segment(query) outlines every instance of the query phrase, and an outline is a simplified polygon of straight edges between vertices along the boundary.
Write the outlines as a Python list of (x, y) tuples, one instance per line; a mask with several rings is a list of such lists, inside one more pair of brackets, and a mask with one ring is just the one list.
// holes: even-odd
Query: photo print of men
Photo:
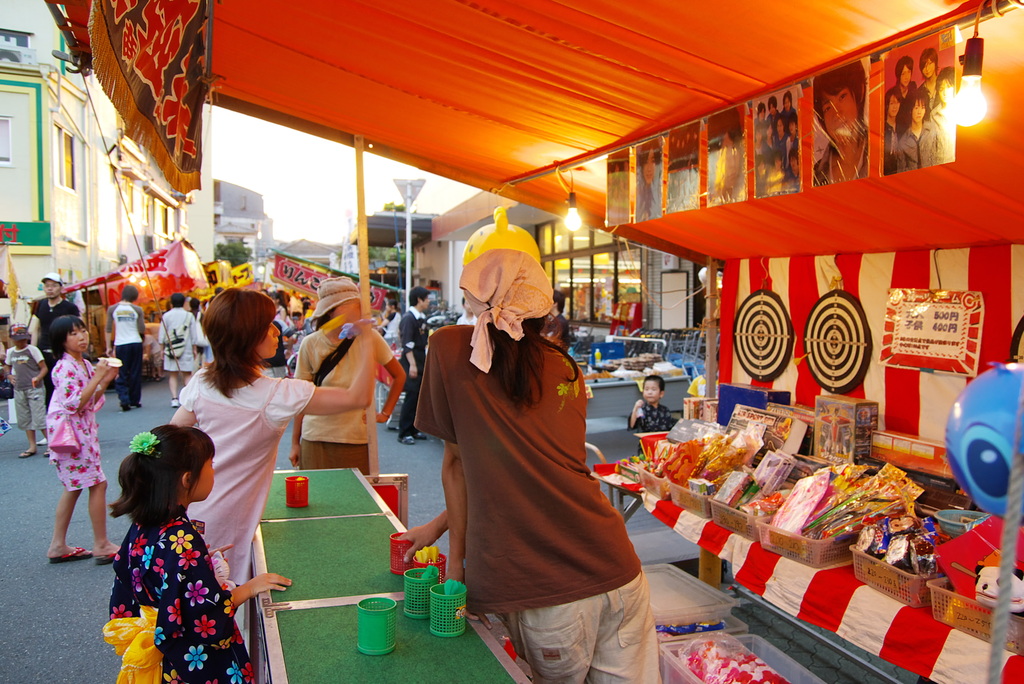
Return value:
[(794, 85), (754, 101), (754, 145), (755, 197), (760, 198), (800, 191), (800, 155), (801, 143), (799, 119), (794, 100), (802, 95), (800, 85)]
[(888, 175), (955, 161), (956, 125), (951, 116), (952, 101), (955, 94), (955, 33), (951, 28), (890, 51), (885, 58), (885, 74), (883, 104), (884, 127), (882, 173)]
[(735, 107), (713, 115), (708, 118), (708, 207), (743, 201), (747, 199), (745, 139), (743, 124), (743, 107)]
[(660, 218), (662, 214), (664, 137), (659, 137), (636, 146), (636, 196), (635, 223)]
[(609, 227), (630, 223), (631, 180), (630, 167), (630, 148), (609, 154), (607, 162), (606, 216)]
[(671, 213), (698, 209), (700, 196), (700, 122), (694, 122), (674, 129), (668, 134), (668, 146), (669, 154), (668, 167), (667, 206), (666, 213)]
[(853, 62), (816, 76), (813, 81), (814, 103), (814, 152), (813, 183), (815, 187), (867, 177), (868, 161), (867, 91), (868, 77), (867, 60)]

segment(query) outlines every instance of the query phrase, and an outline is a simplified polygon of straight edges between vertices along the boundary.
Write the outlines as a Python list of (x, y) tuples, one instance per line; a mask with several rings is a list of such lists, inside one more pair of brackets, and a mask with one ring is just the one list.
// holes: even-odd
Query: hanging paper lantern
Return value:
[(981, 509), (999, 516), (1004, 515), (1007, 507), (1007, 491), (1016, 435), (1016, 422), (1022, 386), (1024, 382), (1024, 364), (995, 364), (993, 368), (980, 375), (963, 390), (954, 404), (947, 422), (946, 433), (947, 458), (957, 482)]

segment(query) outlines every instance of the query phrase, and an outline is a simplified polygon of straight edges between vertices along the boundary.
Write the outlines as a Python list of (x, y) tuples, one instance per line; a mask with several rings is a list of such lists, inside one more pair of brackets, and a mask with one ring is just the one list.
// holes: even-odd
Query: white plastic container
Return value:
[(714, 588), (670, 564), (654, 564), (643, 567), (650, 587), (650, 598), (653, 614), (657, 625), (681, 625), (722, 620), (730, 616), (733, 608), (739, 604), (737, 600)]
[[(803, 666), (761, 637), (749, 634), (735, 636), (743, 646), (763, 660), (771, 668), (791, 684), (825, 684), (823, 680), (811, 673)], [(686, 648), (689, 643), (706, 635), (696, 634), (685, 640), (667, 642), (661, 645), (660, 661), (661, 665), (662, 684), (703, 684), (678, 657), (678, 653)]]

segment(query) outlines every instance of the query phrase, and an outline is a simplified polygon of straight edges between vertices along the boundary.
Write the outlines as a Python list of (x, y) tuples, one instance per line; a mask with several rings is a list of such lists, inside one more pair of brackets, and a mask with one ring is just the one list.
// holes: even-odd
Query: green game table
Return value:
[[(274, 475), (270, 496), (253, 547), (255, 574), (272, 571), (294, 580), (288, 591), (259, 594), (254, 619), (253, 658), (259, 681), (295, 684), (350, 681), (383, 683), (392, 682), (529, 682), (487, 628), (471, 620), (464, 635), (454, 638), (438, 638), (429, 633), (429, 620), (412, 620), (402, 614), (403, 578), (390, 572), (390, 534), (405, 529), (357, 469), (279, 472)], [(387, 596), (399, 602), (395, 651), (385, 656), (368, 656), (357, 652), (357, 602), (368, 596)], [(309, 507), (286, 508), (285, 503), (284, 477), (296, 474), (309, 476)]]

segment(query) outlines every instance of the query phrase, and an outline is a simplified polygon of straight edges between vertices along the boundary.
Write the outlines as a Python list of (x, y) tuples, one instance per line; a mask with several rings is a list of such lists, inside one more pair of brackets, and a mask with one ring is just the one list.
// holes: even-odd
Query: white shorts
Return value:
[(498, 615), (506, 627), (517, 653), (529, 663), (534, 674), (534, 684), (582, 683), (606, 684), (632, 682), (660, 682), (659, 649), (653, 616), (650, 608), (649, 589), (645, 575), (641, 572), (636, 578), (618, 589), (571, 603)]

